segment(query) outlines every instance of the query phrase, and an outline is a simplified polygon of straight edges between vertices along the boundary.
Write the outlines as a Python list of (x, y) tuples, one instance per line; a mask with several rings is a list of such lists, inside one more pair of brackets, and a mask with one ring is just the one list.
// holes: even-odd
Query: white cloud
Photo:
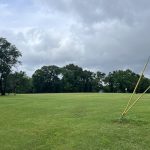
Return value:
[[(127, 1), (113, 0), (108, 1), (102, 0), (56, 0), (26, 0), (19, 1), (17, 0), (13, 2), (7, 1), (0, 3), (0, 11), (2, 11), (1, 16), (5, 19), (0, 21), (0, 35), (6, 38), (17, 46), (21, 50), (23, 55), (22, 60), (23, 65), (21, 68), (25, 69), (30, 74), (32, 74), (34, 70), (43, 65), (51, 65), (53, 64), (62, 66), (68, 63), (74, 63), (82, 66), (82, 67), (94, 70), (100, 69), (105, 72), (111, 71), (117, 69), (130, 68), (139, 73), (149, 54), (150, 46), (150, 33), (149, 29), (150, 23), (149, 19), (150, 11), (150, 1), (146, 0), (141, 1), (141, 0), (134, 1), (126, 0)], [(147, 72), (148, 75), (150, 72)]]

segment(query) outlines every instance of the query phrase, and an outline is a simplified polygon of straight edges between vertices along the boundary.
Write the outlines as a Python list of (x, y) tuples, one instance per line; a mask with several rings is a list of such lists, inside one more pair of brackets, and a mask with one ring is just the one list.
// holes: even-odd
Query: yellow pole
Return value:
[(122, 116), (126, 114), (125, 113), (127, 109), (128, 108), (131, 101), (133, 97), (133, 96), (135, 93), (140, 82), (145, 71), (150, 59), (150, 55), (145, 65), (141, 74), (137, 83), (131, 96), (123, 112), (122, 111)]
[(125, 114), (127, 114), (128, 111), (140, 100), (143, 96), (150, 88), (150, 86), (137, 98), (134, 102), (124, 113)]

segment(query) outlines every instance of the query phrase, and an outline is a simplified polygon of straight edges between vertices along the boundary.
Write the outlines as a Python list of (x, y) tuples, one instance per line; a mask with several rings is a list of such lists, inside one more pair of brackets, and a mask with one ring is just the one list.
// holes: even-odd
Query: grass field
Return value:
[(0, 150), (150, 150), (150, 95), (145, 95), (129, 113), (125, 121), (121, 122), (119, 120), (120, 114), (127, 102), (130, 95), (128, 94), (38, 94), (32, 95), (23, 95), (0, 97)]

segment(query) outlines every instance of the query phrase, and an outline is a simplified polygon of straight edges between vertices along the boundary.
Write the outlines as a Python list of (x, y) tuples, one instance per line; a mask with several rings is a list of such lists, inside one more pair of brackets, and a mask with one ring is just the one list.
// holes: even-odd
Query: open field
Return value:
[(129, 113), (124, 122), (119, 122), (120, 113), (126, 104), (130, 94), (38, 94), (32, 95), (23, 95), (0, 97), (0, 150), (150, 150), (150, 95), (146, 94)]

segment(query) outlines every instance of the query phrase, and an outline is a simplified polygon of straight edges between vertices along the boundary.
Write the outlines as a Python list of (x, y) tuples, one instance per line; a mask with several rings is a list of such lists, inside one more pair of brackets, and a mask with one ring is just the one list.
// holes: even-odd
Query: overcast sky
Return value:
[[(99, 70), (107, 73), (112, 70), (125, 69), (129, 68), (138, 73), (140, 72), (150, 53), (150, 0), (0, 0), (0, 37), (5, 37), (9, 41), (16, 45), (16, 46), (22, 53), (22, 66), (17, 69), (25, 70), (29, 76), (38, 68), (44, 65), (55, 65), (62, 66), (71, 63), (76, 64), (86, 69), (89, 69), (94, 71)], [(150, 64), (146, 74), (150, 74)]]

